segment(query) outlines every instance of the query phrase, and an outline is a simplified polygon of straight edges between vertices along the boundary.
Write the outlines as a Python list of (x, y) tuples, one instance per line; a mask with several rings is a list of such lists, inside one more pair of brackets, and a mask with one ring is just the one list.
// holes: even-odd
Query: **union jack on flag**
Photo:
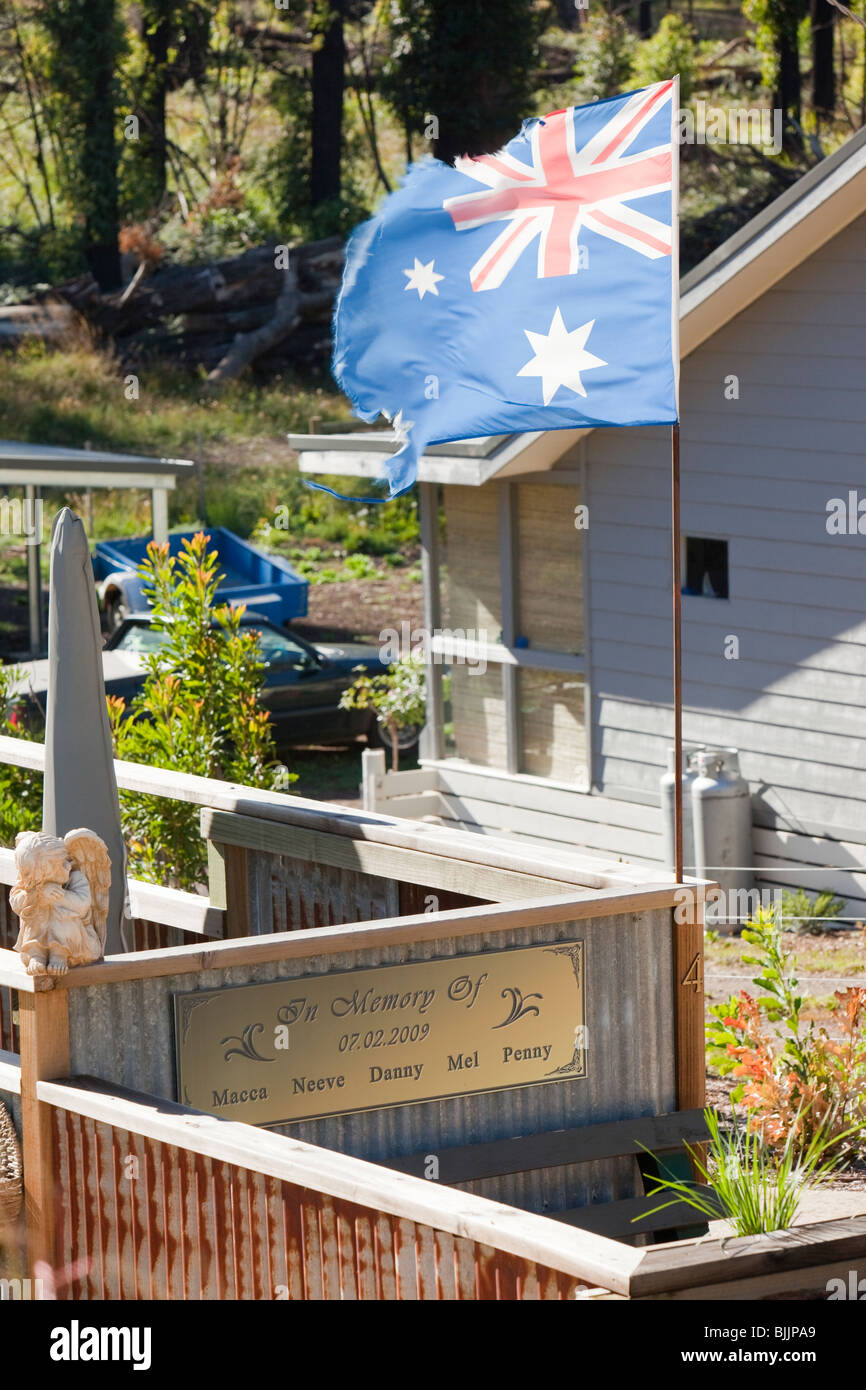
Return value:
[(678, 419), (678, 78), (637, 91), (533, 120), (499, 153), (459, 159), (453, 169), (430, 158), (411, 167), (402, 186), (350, 240), (336, 318), (334, 375), (365, 420), (387, 415), (403, 448), (384, 464), (393, 495), (411, 486), (425, 445), (482, 435), (588, 426), (668, 424)]

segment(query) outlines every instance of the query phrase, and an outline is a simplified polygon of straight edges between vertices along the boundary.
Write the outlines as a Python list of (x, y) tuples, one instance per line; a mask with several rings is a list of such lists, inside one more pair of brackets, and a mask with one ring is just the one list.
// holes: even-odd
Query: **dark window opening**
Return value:
[(728, 541), (687, 536), (685, 544), (685, 581), (682, 592), (687, 595), (695, 595), (725, 599), (729, 597), (728, 570)]

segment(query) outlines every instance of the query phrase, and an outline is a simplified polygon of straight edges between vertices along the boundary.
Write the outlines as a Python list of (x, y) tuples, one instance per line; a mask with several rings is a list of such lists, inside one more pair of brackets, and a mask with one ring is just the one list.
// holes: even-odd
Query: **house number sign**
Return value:
[(254, 1124), (265, 1125), (579, 1078), (586, 1075), (584, 942), (576, 941), (553, 944), (180, 994), (174, 996), (179, 1100), (197, 1109)]

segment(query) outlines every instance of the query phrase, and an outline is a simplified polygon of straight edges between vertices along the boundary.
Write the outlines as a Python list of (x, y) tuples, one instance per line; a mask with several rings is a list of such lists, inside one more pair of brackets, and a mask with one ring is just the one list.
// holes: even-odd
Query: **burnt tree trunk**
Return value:
[(812, 100), (815, 111), (828, 116), (834, 112), (836, 101), (836, 89), (834, 59), (834, 21), (835, 11), (828, 0), (811, 0), (810, 22), (811, 28), (812, 72)]
[(114, 73), (109, 63), (95, 67), (91, 89), (84, 108), (84, 147), (82, 153), (82, 169), (87, 180), (90, 196), (85, 218), (86, 253), (89, 266), (101, 289), (107, 290), (119, 287), (122, 278), (118, 243), (117, 153), (115, 143)]
[(168, 86), (168, 57), (172, 31), (173, 0), (151, 0), (143, 9), (143, 39), (148, 55), (145, 76), (142, 84), (140, 118), (142, 128), (140, 144), (140, 156), (145, 166), (142, 176), (148, 207), (158, 206), (166, 194), (167, 141), (166, 134), (166, 105)]
[(799, 122), (801, 114), (801, 82), (796, 24), (781, 30), (778, 41), (778, 54), (779, 60), (777, 86), (774, 96), (774, 105), (780, 108), (783, 114), (783, 120), (791, 115)]
[(346, 0), (330, 0), (330, 22), (318, 47), (314, 50), (312, 64), (312, 99), (310, 196), (313, 207), (339, 198), (341, 193), (341, 160), (344, 83), (344, 17)]

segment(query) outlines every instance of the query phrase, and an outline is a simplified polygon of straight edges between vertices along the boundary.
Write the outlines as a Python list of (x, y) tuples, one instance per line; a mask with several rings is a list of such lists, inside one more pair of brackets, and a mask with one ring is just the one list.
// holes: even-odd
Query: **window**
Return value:
[(443, 516), (439, 515), (439, 611), (434, 618), (440, 645), (431, 678), (442, 680), (444, 660), (450, 673), (442, 688), (444, 738), (439, 741), (440, 754), (495, 769), (581, 785), (588, 782), (585, 713), (583, 554), (583, 532), (574, 525), (581, 497), (576, 472), (540, 480), (495, 481), (478, 487), (447, 486), (442, 489)]
[(579, 653), (583, 651), (583, 626), (581, 532), (574, 527), (578, 493), (577, 488), (533, 483), (518, 483), (514, 489), (517, 590), (515, 622), (517, 644), (549, 651)]
[(506, 771), (508, 764), (508, 745), (506, 723), (506, 710), (501, 666), (489, 665), (486, 671), (474, 670), (469, 665), (453, 662), (449, 682), (450, 693), (445, 712), (445, 755)]
[(499, 544), (500, 533), (498, 488), (494, 486), (477, 488), (453, 485), (444, 488), (445, 529), (440, 544), (441, 627), (451, 631), (483, 633), (487, 642), (498, 642), (502, 626)]
[(578, 674), (525, 668), (519, 668), (517, 674), (519, 734), (519, 771), (564, 782), (572, 782), (585, 775), (584, 712), (584, 689), (582, 676)]
[(729, 598), (728, 575), (728, 541), (695, 537), (687, 537), (685, 541), (685, 571), (682, 594), (725, 599)]
[(259, 633), (257, 645), (262, 660), (274, 664), (305, 663), (312, 663), (314, 659), (306, 648), (295, 642), (288, 635), (267, 626), (257, 627), (254, 622), (244, 627), (246, 631), (253, 630)]
[(115, 649), (138, 654), (149, 654), (160, 651), (166, 637), (163, 631), (148, 623), (132, 623), (117, 643)]

